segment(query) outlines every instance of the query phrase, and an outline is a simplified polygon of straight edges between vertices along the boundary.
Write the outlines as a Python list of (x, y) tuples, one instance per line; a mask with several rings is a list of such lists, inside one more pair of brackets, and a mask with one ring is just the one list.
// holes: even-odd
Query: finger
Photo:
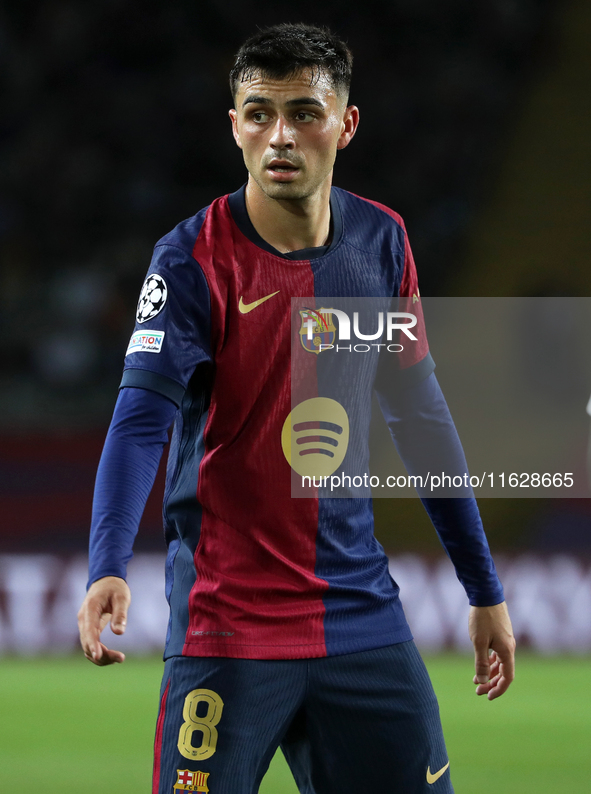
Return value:
[(482, 691), (480, 693), (488, 692), (490, 688), (494, 686), (500, 677), (500, 674), (497, 674), (489, 679), (486, 683), (480, 683), (476, 680), (476, 676), (474, 676), (473, 683), (478, 684), (478, 689)]
[(478, 694), (486, 694), (492, 690), (495, 687), (502, 676), (501, 675), (497, 675), (484, 685), (479, 685), (477, 689), (478, 689)]
[[(499, 674), (500, 670), (500, 663), (497, 659), (489, 665), (488, 681), (484, 683), (489, 683), (493, 678)], [(473, 679), (473, 683), (476, 684), (480, 683), (476, 675), (474, 675)], [(493, 654), (488, 658), (492, 659), (497, 655)]]
[(125, 654), (119, 651), (114, 650), (105, 648), (98, 666), (104, 666), (116, 663), (123, 663), (125, 660)]
[(497, 647), (496, 656), (499, 661), (498, 668), (498, 675), (488, 694), (489, 701), (505, 693), (515, 677), (515, 643), (512, 637), (504, 643), (501, 648)]
[(106, 666), (115, 663), (123, 663), (125, 660), (125, 654), (117, 650), (109, 649), (103, 644), (99, 642), (100, 648), (100, 652), (96, 657), (85, 653), (86, 658), (97, 666)]
[(111, 613), (107, 612), (100, 615), (98, 629), (94, 637), (94, 643), (90, 648), (92, 659), (98, 663), (99, 663), (103, 656), (106, 647), (100, 641), (100, 636), (103, 630), (111, 618)]
[(485, 684), (489, 681), (490, 668), (489, 653), (488, 643), (476, 642), (474, 643), (475, 651), (475, 672), (474, 683)]
[(112, 616), (110, 612), (106, 612), (101, 615), (99, 623), (99, 634), (102, 634), (102, 632), (111, 619)]
[(491, 679), (495, 677), (500, 671), (500, 662), (497, 660), (490, 665), (489, 674), (489, 679)]
[(501, 649), (497, 649), (497, 654), (500, 664), (500, 669), (503, 675), (510, 683), (514, 680), (515, 674), (515, 644), (514, 641), (512, 643), (507, 645)]
[(499, 676), (498, 680), (488, 693), (488, 700), (493, 700), (505, 693), (511, 684), (511, 680), (508, 679), (504, 676)]
[(488, 694), (488, 699), (491, 700), (496, 698), (505, 693), (514, 679), (514, 656), (511, 652), (507, 663), (503, 662), (500, 665), (500, 671), (496, 681)]
[(513, 679), (504, 674), (503, 667), (501, 664), (500, 672), (496, 675), (486, 684), (482, 684), (477, 687), (476, 692), (477, 695), (487, 695), (489, 700), (493, 700), (505, 693), (509, 687)]
[(81, 608), (78, 616), (80, 640), (85, 655), (92, 657), (94, 653), (96, 658), (100, 658), (101, 654), (100, 646), (101, 616), (101, 610), (99, 606), (91, 601), (85, 601)]
[(129, 604), (129, 600), (124, 594), (115, 594), (112, 599), (112, 608), (111, 629), (115, 634), (122, 635), (125, 631), (127, 620), (127, 612)]

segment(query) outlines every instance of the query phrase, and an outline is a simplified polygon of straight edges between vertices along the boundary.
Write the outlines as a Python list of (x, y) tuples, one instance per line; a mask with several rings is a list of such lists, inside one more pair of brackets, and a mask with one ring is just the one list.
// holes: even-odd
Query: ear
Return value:
[(359, 121), (359, 109), (355, 106), (351, 105), (345, 109), (341, 128), (341, 132), (337, 144), (337, 149), (342, 149), (347, 146), (355, 134)]
[(237, 112), (235, 109), (231, 109), (228, 111), (231, 119), (232, 125), (232, 130), (233, 136), (238, 147), (242, 149), (238, 127)]

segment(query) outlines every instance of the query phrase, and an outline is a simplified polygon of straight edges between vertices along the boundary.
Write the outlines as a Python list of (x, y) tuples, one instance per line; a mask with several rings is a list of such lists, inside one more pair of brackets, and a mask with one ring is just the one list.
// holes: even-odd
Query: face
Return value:
[(358, 109), (353, 106), (346, 107), (346, 99), (338, 95), (327, 76), (323, 75), (310, 86), (311, 73), (307, 70), (297, 77), (287, 80), (278, 80), (255, 74), (251, 80), (240, 83), (236, 99), (236, 109), (229, 111), (236, 143), (242, 149), (245, 163), (252, 181), (270, 198), (279, 199), (301, 200), (313, 195), (331, 182), (333, 166), (337, 150), (346, 147), (354, 134), (358, 123)]

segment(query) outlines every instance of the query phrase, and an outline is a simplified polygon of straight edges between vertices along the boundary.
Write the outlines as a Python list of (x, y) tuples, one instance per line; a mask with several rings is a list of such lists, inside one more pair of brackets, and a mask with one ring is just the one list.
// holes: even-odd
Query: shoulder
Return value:
[(215, 247), (215, 241), (223, 237), (229, 213), (227, 195), (215, 200), (194, 215), (180, 222), (169, 232), (158, 240), (155, 246), (147, 276), (157, 274), (170, 286), (175, 285), (176, 290), (198, 291), (204, 294), (208, 292), (207, 280), (204, 271), (204, 260), (208, 260), (207, 251)]
[(348, 191), (334, 187), (342, 211), (345, 236), (350, 244), (368, 250), (373, 250), (377, 253), (383, 251), (385, 243), (390, 245), (391, 249), (404, 250), (405, 245), (406, 231), (403, 220), (397, 212), (378, 202), (357, 195)]
[(229, 214), (226, 195), (216, 199), (193, 216), (182, 221), (156, 242), (155, 251), (161, 248), (175, 248), (192, 257), (194, 253), (198, 239), (203, 236), (212, 225), (216, 227), (219, 233)]
[(208, 294), (208, 288), (201, 264), (195, 254), (198, 241), (207, 222), (207, 218), (216, 203), (223, 201), (225, 197), (217, 199), (194, 215), (180, 222), (169, 232), (158, 240), (155, 246), (143, 289), (148, 285), (156, 284), (167, 294), (172, 290), (180, 300), (183, 295), (203, 296), (204, 301)]
[(404, 221), (400, 215), (389, 207), (378, 202), (358, 195), (340, 188), (334, 188), (343, 204), (344, 203), (346, 208), (350, 208), (357, 207), (359, 211), (365, 212), (383, 222), (388, 223), (393, 223), (397, 226), (405, 229)]

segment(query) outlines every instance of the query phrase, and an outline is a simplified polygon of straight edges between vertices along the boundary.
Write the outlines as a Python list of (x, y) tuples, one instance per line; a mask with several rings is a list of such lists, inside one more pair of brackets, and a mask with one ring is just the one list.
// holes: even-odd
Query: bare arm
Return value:
[(125, 659), (125, 655), (119, 651), (108, 649), (100, 640), (100, 634), (110, 620), (113, 634), (121, 635), (125, 632), (127, 613), (131, 597), (129, 588), (125, 580), (117, 577), (107, 576), (94, 582), (89, 589), (78, 614), (78, 622), (81, 644), (85, 655), (88, 660), (99, 666), (103, 666), (115, 663), (122, 663)]
[(469, 619), (469, 632), (475, 651), (475, 675), (473, 681), (477, 685), (476, 694), (481, 695), (487, 694), (489, 700), (493, 700), (506, 692), (514, 678), (515, 670), (515, 641), (506, 602), (487, 607), (471, 607)]

